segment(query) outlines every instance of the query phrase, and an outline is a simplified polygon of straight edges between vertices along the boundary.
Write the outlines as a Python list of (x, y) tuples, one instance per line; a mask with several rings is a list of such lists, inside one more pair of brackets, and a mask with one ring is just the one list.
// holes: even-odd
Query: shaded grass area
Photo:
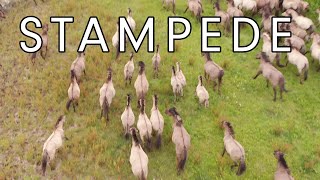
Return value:
[[(22, 2), (9, 12), (7, 19), (0, 22), (0, 78), (0, 134), (0, 177), (18, 178), (23, 177), (39, 178), (38, 166), (40, 162), (43, 144), (52, 131), (56, 120), (60, 114), (66, 114), (65, 134), (69, 139), (59, 151), (51, 169), (46, 176), (50, 178), (58, 177), (65, 178), (134, 179), (129, 162), (131, 142), (124, 140), (120, 116), (124, 109), (127, 92), (135, 96), (132, 102), (136, 102), (134, 86), (124, 87), (123, 67), (129, 58), (130, 47), (128, 52), (123, 54), (118, 62), (114, 62), (115, 50), (112, 46), (111, 39), (116, 30), (117, 16), (126, 15), (126, 8), (131, 7), (139, 31), (148, 16), (155, 16), (155, 41), (159, 43), (162, 60), (159, 79), (153, 79), (151, 64), (152, 53), (146, 53), (146, 42), (135, 56), (135, 63), (141, 60), (145, 62), (150, 86), (146, 104), (148, 115), (152, 106), (152, 95), (156, 92), (159, 96), (159, 104), (165, 120), (163, 148), (148, 153), (149, 159), (149, 179), (268, 179), (272, 178), (276, 167), (276, 162), (272, 152), (279, 148), (285, 152), (287, 161), (293, 175), (297, 179), (315, 179), (320, 177), (319, 117), (319, 74), (315, 71), (319, 63), (311, 64), (309, 80), (301, 86), (296, 74), (296, 68), (291, 65), (279, 70), (285, 75), (287, 89), (291, 91), (284, 95), (284, 101), (272, 102), (272, 88), (267, 89), (262, 77), (252, 81), (259, 63), (255, 57), (261, 47), (261, 43), (252, 53), (232, 54), (232, 37), (223, 33), (221, 38), (211, 39), (210, 44), (222, 46), (222, 54), (212, 54), (213, 59), (225, 69), (221, 97), (213, 91), (212, 84), (206, 81), (205, 85), (210, 94), (210, 105), (208, 109), (199, 108), (194, 93), (197, 83), (197, 76), (203, 73), (203, 62), (200, 51), (200, 25), (190, 13), (183, 14), (186, 5), (184, 1), (177, 2), (177, 15), (187, 17), (193, 26), (191, 35), (185, 40), (176, 42), (176, 53), (167, 53), (167, 17), (173, 14), (161, 7), (161, 1), (139, 0), (134, 2), (125, 0), (111, 1), (90, 1), (63, 0), (40, 3), (35, 7), (32, 1)], [(49, 24), (49, 51), (47, 60), (38, 58), (34, 67), (29, 60), (29, 55), (21, 52), (18, 42), (23, 39), (32, 44), (30, 40), (22, 36), (19, 29), (20, 20), (27, 15), (39, 16), (43, 23), (48, 23), (50, 16), (75, 16), (75, 23), (67, 26), (66, 44), (67, 52), (62, 54), (57, 53), (58, 41), (58, 25)], [(88, 46), (86, 53), (86, 76), (80, 86), (81, 96), (77, 113), (65, 111), (69, 81), (69, 70), (88, 20), (90, 16), (98, 16), (110, 49), (111, 53), (102, 53), (99, 47)], [(171, 141), (172, 127), (172, 120), (164, 114), (164, 110), (172, 106), (176, 106), (184, 121), (185, 126), (191, 136), (191, 147), (185, 171), (181, 176), (177, 176), (175, 168), (175, 148)], [(235, 172), (230, 169), (232, 163), (228, 156), (221, 157), (223, 146), (223, 132), (220, 128), (220, 122), (226, 119), (232, 122), (236, 132), (236, 137), (246, 150), (247, 172), (241, 177), (236, 177)], [(100, 109), (98, 101), (99, 90), (107, 76), (107, 69), (111, 65), (114, 71), (113, 79), (116, 90), (116, 95), (111, 108), (111, 121), (106, 125), (104, 120), (99, 119)], [(180, 61), (187, 80), (187, 86), (184, 97), (175, 104), (170, 84), (170, 68), (176, 61)], [(241, 31), (241, 45), (251, 42), (251, 29), (247, 27)], [(307, 15), (316, 22), (315, 9), (320, 6), (319, 2), (311, 1), (311, 10)], [(204, 0), (205, 15), (214, 15), (210, 1)], [(139, 110), (133, 106), (137, 118)], [(134, 79), (138, 76), (135, 70)], [(285, 62), (283, 54), (281, 62)], [(222, 4), (223, 10), (227, 6)], [(255, 18), (260, 23), (260, 18)], [(177, 26), (178, 30), (183, 27)]]

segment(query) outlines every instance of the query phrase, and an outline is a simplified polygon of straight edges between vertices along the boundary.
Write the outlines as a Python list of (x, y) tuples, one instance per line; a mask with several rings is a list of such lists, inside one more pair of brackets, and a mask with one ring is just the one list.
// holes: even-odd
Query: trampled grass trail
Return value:
[[(176, 53), (167, 53), (167, 17), (173, 14), (162, 7), (162, 1), (138, 0), (134, 1), (124, 0), (87, 1), (81, 0), (39, 1), (36, 7), (32, 0), (18, 2), (15, 7), (9, 11), (5, 20), (0, 21), (0, 147), (0, 178), (24, 178), (41, 179), (39, 168), (43, 144), (52, 132), (57, 118), (62, 114), (66, 114), (65, 133), (69, 140), (65, 141), (63, 146), (58, 152), (47, 173), (47, 178), (80, 179), (88, 178), (103, 179), (134, 179), (129, 162), (131, 140), (124, 140), (120, 116), (125, 106), (127, 93), (133, 94), (133, 108), (137, 122), (138, 113), (134, 85), (125, 87), (123, 68), (128, 59), (132, 48), (121, 54), (119, 61), (115, 62), (115, 50), (112, 45), (111, 39), (116, 30), (116, 22), (119, 16), (126, 16), (128, 6), (132, 9), (134, 18), (137, 24), (136, 31), (139, 32), (148, 16), (155, 16), (155, 44), (159, 43), (162, 61), (160, 69), (159, 79), (153, 79), (151, 58), (153, 54), (146, 51), (146, 41), (134, 58), (136, 68), (133, 80), (137, 77), (137, 62), (141, 60), (145, 62), (150, 87), (146, 101), (146, 111), (149, 117), (152, 104), (152, 96), (155, 92), (159, 97), (159, 107), (165, 119), (165, 124), (162, 148), (148, 153), (149, 161), (149, 179), (272, 179), (278, 163), (273, 155), (273, 150), (280, 149), (285, 152), (287, 162), (295, 179), (318, 179), (320, 175), (320, 148), (319, 144), (320, 132), (319, 90), (320, 84), (320, 73), (316, 72), (318, 62), (311, 64), (310, 54), (307, 55), (310, 63), (309, 79), (301, 86), (296, 75), (296, 68), (292, 65), (279, 69), (286, 77), (286, 88), (291, 91), (284, 95), (284, 101), (272, 102), (273, 92), (271, 87), (267, 90), (264, 78), (252, 79), (260, 63), (254, 58), (261, 48), (262, 40), (256, 49), (248, 53), (232, 54), (232, 37), (223, 33), (221, 38), (210, 39), (210, 45), (221, 45), (222, 53), (211, 55), (214, 61), (225, 69), (221, 96), (214, 92), (212, 83), (204, 83), (210, 95), (210, 105), (208, 109), (198, 108), (198, 102), (194, 94), (198, 75), (203, 74), (204, 61), (200, 53), (201, 41), (200, 25), (190, 13), (183, 13), (186, 7), (186, 1), (177, 1), (177, 15), (187, 17), (192, 24), (192, 33), (186, 40), (176, 42)], [(48, 23), (50, 16), (74, 16), (75, 22), (66, 26), (66, 53), (58, 53), (58, 25), (49, 23), (49, 46), (48, 58), (44, 60), (39, 56), (34, 67), (29, 59), (30, 55), (23, 52), (19, 46), (19, 40), (25, 40), (32, 45), (31, 40), (23, 36), (19, 29), (20, 20), (29, 15), (39, 17), (43, 23)], [(90, 16), (98, 16), (111, 53), (102, 53), (100, 47), (88, 46), (86, 50), (86, 74), (80, 86), (81, 92), (79, 107), (76, 113), (66, 111), (65, 107), (70, 79), (69, 75), (70, 65), (77, 55), (76, 51)], [(164, 113), (165, 109), (175, 106), (183, 119), (185, 127), (191, 135), (191, 147), (185, 170), (181, 175), (177, 176), (175, 165), (175, 147), (171, 141), (172, 129), (172, 119)], [(233, 124), (237, 140), (244, 146), (246, 153), (247, 171), (239, 178), (230, 168), (232, 162), (228, 156), (221, 157), (223, 146), (223, 131), (220, 127), (220, 122), (226, 119)], [(106, 125), (103, 119), (100, 119), (99, 90), (107, 77), (107, 69), (110, 65), (113, 70), (113, 78), (116, 94), (111, 106), (110, 122)], [(180, 61), (187, 80), (185, 95), (179, 102), (175, 103), (170, 83), (171, 66)], [(320, 6), (319, 2), (309, 0), (311, 9), (306, 15), (318, 23), (315, 10)], [(251, 28), (245, 27), (241, 32), (241, 43), (251, 43)], [(213, 17), (214, 13), (209, 0), (203, 0), (204, 15)], [(223, 1), (221, 9), (226, 9), (226, 5)], [(282, 54), (281, 63), (287, 61)], [(261, 17), (253, 17), (260, 23)], [(35, 29), (30, 24), (29, 29)], [(183, 26), (177, 26), (181, 31)]]

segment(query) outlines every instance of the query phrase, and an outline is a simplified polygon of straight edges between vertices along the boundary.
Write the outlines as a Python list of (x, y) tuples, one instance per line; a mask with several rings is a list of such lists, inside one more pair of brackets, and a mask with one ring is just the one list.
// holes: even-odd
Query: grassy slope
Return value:
[[(31, 1), (21, 3), (8, 14), (8, 19), (0, 22), (1, 56), (0, 81), (0, 134), (0, 178), (5, 176), (18, 178), (24, 176), (39, 177), (38, 166), (41, 159), (42, 145), (51, 132), (58, 116), (64, 113), (68, 116), (64, 131), (69, 139), (57, 155), (55, 171), (48, 170), (48, 177), (90, 177), (114, 179), (133, 179), (129, 162), (131, 142), (123, 139), (120, 117), (125, 105), (125, 94), (135, 92), (133, 87), (125, 88), (123, 78), (123, 67), (127, 60), (129, 53), (121, 55), (121, 61), (113, 63), (114, 51), (110, 42), (115, 30), (115, 23), (119, 15), (126, 15), (126, 8), (131, 6), (139, 30), (148, 16), (156, 16), (156, 43), (160, 43), (163, 62), (159, 80), (152, 79), (151, 60), (152, 54), (146, 52), (145, 44), (135, 56), (135, 61), (142, 60), (146, 62), (150, 88), (147, 99), (147, 113), (151, 108), (151, 94), (159, 93), (161, 110), (175, 105), (184, 119), (185, 125), (192, 138), (192, 144), (185, 172), (177, 178), (175, 168), (175, 149), (171, 140), (172, 120), (165, 115), (165, 123), (163, 147), (160, 151), (155, 150), (149, 153), (149, 178), (164, 179), (236, 179), (235, 173), (230, 170), (231, 161), (227, 156), (221, 159), (223, 131), (219, 128), (219, 121), (226, 118), (233, 122), (237, 139), (245, 147), (248, 169), (241, 179), (272, 179), (276, 165), (276, 161), (273, 156), (273, 150), (280, 148), (286, 152), (286, 159), (296, 179), (314, 179), (320, 176), (319, 117), (319, 74), (315, 72), (317, 64), (311, 65), (309, 80), (302, 86), (295, 75), (296, 69), (292, 65), (281, 70), (286, 78), (286, 86), (291, 92), (284, 95), (284, 102), (272, 102), (272, 88), (266, 89), (264, 80), (260, 76), (255, 82), (251, 78), (256, 72), (259, 63), (254, 58), (261, 45), (252, 52), (244, 54), (233, 54), (231, 38), (225, 36), (211, 41), (223, 47), (223, 53), (212, 55), (215, 61), (226, 68), (221, 97), (214, 92), (211, 85), (205, 84), (210, 94), (210, 109), (198, 109), (197, 100), (193, 97), (198, 75), (203, 72), (203, 61), (200, 55), (200, 25), (189, 13), (183, 14), (185, 2), (178, 1), (176, 14), (188, 17), (193, 25), (192, 35), (183, 41), (177, 43), (178, 51), (172, 54), (166, 53), (167, 43), (167, 16), (172, 14), (161, 8), (161, 1), (139, 0), (137, 4), (127, 0), (105, 1), (94, 0), (89, 3), (81, 0), (63, 0), (58, 2), (50, 1), (35, 7)], [(57, 26), (50, 24), (50, 47), (48, 59), (44, 61), (38, 57), (36, 66), (32, 66), (27, 55), (20, 50), (18, 44), (19, 40), (25, 39), (18, 30), (20, 20), (27, 15), (34, 15), (47, 23), (51, 15), (71, 15), (75, 17), (75, 23), (67, 26), (67, 52), (63, 54), (57, 53)], [(81, 86), (81, 98), (78, 113), (66, 112), (65, 107), (69, 82), (69, 68), (76, 55), (76, 51), (88, 19), (90, 15), (98, 16), (112, 53), (102, 54), (99, 47), (87, 47), (87, 76)], [(111, 122), (106, 126), (104, 121), (98, 119), (99, 115), (98, 92), (106, 77), (106, 69), (111, 63), (114, 70), (114, 82), (117, 93), (112, 105)], [(185, 91), (185, 97), (174, 105), (170, 82), (170, 66), (176, 61), (181, 61), (188, 85)], [(250, 31), (247, 27), (242, 33), (243, 43), (250, 42)], [(205, 0), (205, 15), (213, 15), (212, 6)], [(312, 2), (311, 12), (320, 5)], [(311, 17), (315, 20), (315, 13)], [(134, 79), (138, 75), (135, 71)], [(136, 107), (134, 111), (138, 116)]]

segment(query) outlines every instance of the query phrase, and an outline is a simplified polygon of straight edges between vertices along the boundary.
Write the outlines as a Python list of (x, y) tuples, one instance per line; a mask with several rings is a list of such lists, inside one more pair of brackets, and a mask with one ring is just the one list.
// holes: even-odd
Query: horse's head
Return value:
[(176, 108), (174, 107), (171, 108), (166, 110), (165, 113), (170, 116), (174, 116), (176, 113)]
[(44, 32), (48, 32), (48, 24), (44, 24), (42, 28)]
[(132, 13), (131, 7), (130, 9), (129, 7), (127, 11), (130, 16)]
[(279, 150), (275, 150), (274, 153), (274, 155), (275, 157), (282, 166), (288, 169), (288, 166), (284, 158), (285, 154)]
[(107, 75), (108, 73), (107, 77), (107, 81), (110, 81), (112, 78), (112, 69), (109, 67), (107, 71)]

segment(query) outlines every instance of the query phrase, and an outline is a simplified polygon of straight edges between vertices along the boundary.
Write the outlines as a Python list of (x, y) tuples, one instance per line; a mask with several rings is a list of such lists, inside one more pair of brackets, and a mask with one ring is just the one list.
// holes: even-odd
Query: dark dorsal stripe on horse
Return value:
[(64, 116), (62, 114), (58, 119), (55, 125), (55, 128), (57, 128), (59, 124), (62, 120)]

